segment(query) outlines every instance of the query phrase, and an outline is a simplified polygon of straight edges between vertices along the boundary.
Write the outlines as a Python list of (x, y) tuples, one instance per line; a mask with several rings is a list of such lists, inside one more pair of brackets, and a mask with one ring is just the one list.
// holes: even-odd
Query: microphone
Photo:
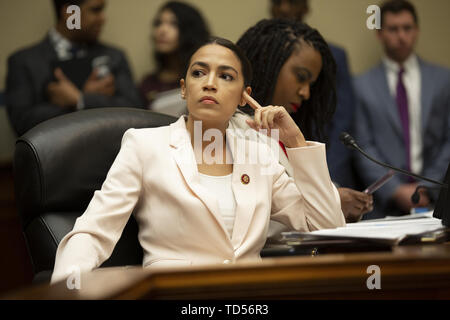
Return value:
[[(350, 148), (355, 149), (367, 158), (372, 161), (382, 166), (393, 170), (397, 172), (436, 184), (440, 186), (440, 191), (435, 207), (433, 214), (433, 217), (438, 218), (442, 220), (442, 224), (446, 226), (450, 226), (450, 191), (448, 187), (450, 183), (450, 162), (445, 175), (444, 183), (415, 174), (402, 169), (396, 168), (390, 165), (381, 162), (373, 158), (364, 152), (357, 144), (354, 138), (346, 132), (342, 132), (339, 138), (343, 144)], [(417, 191), (421, 188), (427, 188), (423, 186), (418, 186), (415, 191), (413, 195), (415, 200), (411, 199), (413, 203), (417, 200), (418, 203), (420, 197)], [(417, 196), (414, 195), (417, 193)]]
[(345, 132), (342, 132), (339, 137), (342, 143), (348, 147), (356, 150), (370, 160), (376, 163), (381, 166), (388, 168), (405, 175), (417, 178), (417, 179), (426, 181), (442, 186), (440, 187), (448, 188), (447, 184), (428, 178), (410, 172), (402, 169), (397, 168), (379, 161), (373, 158), (363, 151), (357, 144), (354, 138), (349, 134)]
[(420, 195), (419, 190), (422, 189), (428, 190), (430, 189), (435, 190), (435, 189), (439, 190), (441, 188), (439, 187), (429, 187), (421, 185), (417, 186), (414, 193), (412, 194), (411, 199), (412, 203), (416, 205), (417, 204), (419, 203), (420, 199)]

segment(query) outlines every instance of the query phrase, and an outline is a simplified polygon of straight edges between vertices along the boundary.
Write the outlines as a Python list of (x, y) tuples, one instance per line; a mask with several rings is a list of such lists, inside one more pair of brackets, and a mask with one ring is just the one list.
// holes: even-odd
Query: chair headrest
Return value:
[(121, 140), (125, 131), (130, 128), (143, 128), (165, 126), (177, 120), (173, 117), (141, 109), (127, 108), (99, 108), (80, 111), (51, 119), (36, 126), (17, 140), (14, 158), (15, 190), (17, 205), (23, 228), (36, 216), (49, 211), (69, 212), (78, 211), (84, 211), (92, 197), (95, 190), (99, 190), (120, 148)]

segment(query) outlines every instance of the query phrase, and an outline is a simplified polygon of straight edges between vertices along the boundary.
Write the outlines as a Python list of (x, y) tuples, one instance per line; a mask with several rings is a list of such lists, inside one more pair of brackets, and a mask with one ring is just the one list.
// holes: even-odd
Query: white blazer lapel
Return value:
[[(288, 176), (293, 177), (293, 168), (289, 161), (289, 160), (287, 156), (281, 147), (280, 145), (278, 149), (279, 155), (279, 161), (282, 166), (284, 166), (286, 172)], [(274, 150), (272, 151), (276, 152), (278, 151)]]
[(227, 130), (227, 142), (233, 157), (233, 165), (232, 186), (237, 205), (234, 226), (231, 240), (234, 249), (236, 250), (242, 243), (249, 229), (249, 226), (253, 218), (255, 211), (257, 192), (258, 174), (259, 176), (259, 166), (255, 164), (250, 164), (248, 160), (248, 151), (246, 141), (237, 137), (232, 134), (232, 130)]
[(203, 203), (221, 227), (226, 236), (228, 237), (228, 233), (221, 217), (217, 199), (209, 195), (207, 190), (200, 184), (198, 169), (191, 143), (189, 135), (186, 129), (184, 117), (181, 117), (178, 121), (170, 125), (170, 144), (172, 148), (172, 155), (177, 164), (184, 179), (191, 190)]

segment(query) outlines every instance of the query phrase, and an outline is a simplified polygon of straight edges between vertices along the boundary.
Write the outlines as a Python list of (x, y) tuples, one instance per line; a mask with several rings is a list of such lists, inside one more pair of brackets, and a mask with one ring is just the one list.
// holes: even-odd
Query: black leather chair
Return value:
[[(57, 246), (61, 240), (73, 227), (77, 218), (83, 214), (93, 195), (94, 191), (100, 189), (108, 171), (120, 148), (121, 140), (125, 131), (130, 128), (158, 127), (174, 122), (177, 118), (140, 109), (124, 108), (101, 108), (72, 113), (43, 122), (23, 135), (17, 140), (14, 158), (15, 191), (18, 210), (28, 251), (32, 262), (35, 282), (49, 281), (54, 264)], [(142, 263), (143, 253), (137, 238), (138, 226), (132, 214), (124, 231), (111, 256), (102, 266), (138, 265)]]

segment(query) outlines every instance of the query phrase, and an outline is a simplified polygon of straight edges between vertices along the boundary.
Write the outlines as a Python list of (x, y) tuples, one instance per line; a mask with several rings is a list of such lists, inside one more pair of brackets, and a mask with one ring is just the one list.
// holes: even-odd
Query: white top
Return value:
[[(422, 140), (421, 111), (421, 76), (419, 63), (416, 55), (413, 54), (404, 62), (403, 67), (405, 71), (403, 75), (403, 80), (407, 93), (408, 100), (409, 120), (410, 142), (410, 148), (411, 170), (415, 173), (420, 173), (423, 165), (422, 152), (423, 145)], [(396, 94), (396, 88), (398, 80), (398, 74), (400, 67), (398, 63), (385, 56), (383, 60), (386, 67), (386, 71), (389, 88), (391, 94), (395, 100)]]
[(211, 176), (199, 173), (200, 179), (200, 184), (212, 194), (217, 199), (222, 218), (231, 239), (231, 237), (233, 230), (236, 213), (236, 202), (232, 188), (232, 174), (224, 176)]

